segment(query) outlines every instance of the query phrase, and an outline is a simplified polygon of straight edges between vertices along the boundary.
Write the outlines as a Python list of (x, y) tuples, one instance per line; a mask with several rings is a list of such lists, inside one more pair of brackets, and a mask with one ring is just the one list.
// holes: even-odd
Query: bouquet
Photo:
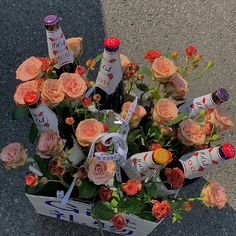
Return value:
[[(111, 220), (115, 228), (120, 230), (127, 225), (125, 214), (132, 214), (151, 221), (159, 221), (171, 215), (173, 222), (181, 219), (181, 211), (192, 211), (194, 201), (201, 201), (205, 206), (223, 208), (226, 202), (226, 192), (219, 182), (213, 181), (203, 187), (202, 192), (188, 198), (182, 198), (177, 196), (179, 188), (197, 178), (210, 169), (235, 156), (235, 149), (231, 144), (226, 143), (220, 147), (212, 144), (219, 139), (222, 132), (231, 128), (233, 124), (232, 119), (217, 105), (228, 100), (228, 92), (221, 88), (214, 93), (192, 100), (190, 105), (185, 101), (184, 96), (189, 90), (189, 82), (199, 79), (215, 65), (212, 61), (204, 62), (203, 57), (194, 46), (187, 46), (183, 59), (177, 51), (162, 53), (158, 50), (147, 51), (144, 55), (145, 65), (139, 65), (129, 60), (124, 54), (120, 54), (120, 61), (123, 75), (122, 79), (125, 89), (124, 102), (118, 112), (111, 109), (101, 110), (101, 95), (97, 93), (91, 93), (94, 87), (94, 79), (91, 73), (102, 58), (102, 54), (87, 60), (84, 66), (81, 62), (83, 47), (81, 38), (67, 39), (67, 44), (75, 59), (76, 68), (73, 73), (64, 72), (58, 77), (54, 66), (57, 62), (53, 59), (32, 56), (23, 62), (16, 71), (16, 78), (22, 82), (17, 86), (14, 98), (16, 104), (11, 117), (16, 120), (29, 117), (34, 118), (29, 133), (29, 141), (36, 144), (35, 154), (29, 154), (25, 146), (19, 143), (12, 143), (3, 148), (0, 154), (0, 158), (6, 168), (10, 169), (25, 166), (29, 166), (29, 171), (25, 177), (25, 192), (29, 194), (58, 197), (62, 196), (64, 203), (70, 198), (91, 203), (93, 207), (92, 213), (93, 217), (99, 220)], [(45, 110), (36, 117), (32, 113), (33, 108), (29, 106), (31, 100), (36, 98), (43, 104)], [(191, 164), (190, 168), (194, 172), (189, 174), (184, 163)], [(191, 152), (190, 158), (196, 158), (179, 160)], [(39, 130), (38, 122), (43, 124), (43, 129)], [(219, 154), (210, 154), (217, 149)], [(203, 160), (203, 156), (206, 165), (202, 167)], [(196, 170), (196, 166), (201, 168)]]

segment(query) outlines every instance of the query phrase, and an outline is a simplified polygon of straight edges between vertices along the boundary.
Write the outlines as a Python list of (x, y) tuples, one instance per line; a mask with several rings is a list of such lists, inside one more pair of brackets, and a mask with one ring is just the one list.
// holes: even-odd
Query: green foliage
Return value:
[(128, 142), (134, 142), (134, 141), (142, 136), (142, 130), (139, 128), (135, 129), (134, 129), (129, 132), (127, 139)]
[(112, 217), (115, 213), (113, 209), (112, 210), (112, 206), (111, 203), (107, 202), (97, 201), (92, 209), (92, 213), (94, 217), (99, 219), (102, 220), (107, 220), (107, 221), (111, 220)]
[(181, 212), (176, 210), (176, 211), (173, 212), (172, 217), (172, 223), (178, 222), (177, 221), (182, 219)]
[(95, 64), (101, 60), (103, 55), (103, 53), (102, 53), (98, 55), (94, 58), (94, 64)]
[(150, 211), (143, 211), (136, 214), (138, 216), (143, 219), (151, 221), (156, 222), (157, 219), (152, 215), (152, 212), (150, 208)]
[(145, 207), (145, 206), (140, 199), (139, 199), (135, 196), (131, 197), (124, 198), (126, 197), (121, 197), (117, 207), (118, 211), (118, 212), (122, 212), (126, 211), (129, 214), (135, 214), (142, 211)]
[(47, 74), (47, 77), (53, 79), (57, 79), (58, 77), (55, 70), (51, 70), (53, 71), (49, 71)]
[(39, 155), (36, 155), (35, 154), (34, 159), (38, 166), (40, 170), (43, 174), (43, 176), (48, 178), (49, 179), (53, 179), (54, 177), (50, 172), (48, 169), (48, 166), (50, 159), (41, 158)]
[(157, 198), (158, 194), (156, 185), (154, 183), (150, 183), (152, 184), (145, 185), (145, 187), (147, 191), (148, 195), (149, 195), (154, 198)]
[(134, 142), (127, 142), (128, 146), (129, 153), (130, 157), (132, 155), (140, 152), (140, 149), (138, 145)]
[(39, 184), (34, 187), (32, 187), (25, 185), (25, 192), (28, 194), (36, 195), (36, 194), (41, 192), (44, 187), (44, 184), (40, 183), (37, 183)]
[(153, 75), (152, 74), (151, 70), (147, 67), (147, 66), (141, 65), (139, 71), (139, 73), (149, 76)]
[(38, 130), (35, 124), (36, 123), (32, 123), (30, 130), (29, 137), (29, 141), (32, 143), (34, 143), (37, 138), (38, 134)]
[(179, 113), (177, 118), (176, 118), (169, 123), (170, 126), (175, 125), (179, 123), (183, 120), (188, 118), (188, 115), (185, 113)]
[(149, 87), (145, 84), (143, 83), (139, 83), (141, 84), (136, 84), (136, 87), (140, 90), (144, 92), (148, 92), (149, 91)]
[(96, 185), (91, 182), (87, 179), (83, 179), (85, 180), (82, 180), (82, 185), (78, 187), (79, 193), (79, 198), (89, 199), (95, 196), (97, 188)]
[(12, 116), (12, 120), (18, 120), (26, 117), (30, 115), (30, 114), (29, 110), (27, 106), (19, 106), (15, 105), (14, 109), (13, 107)]

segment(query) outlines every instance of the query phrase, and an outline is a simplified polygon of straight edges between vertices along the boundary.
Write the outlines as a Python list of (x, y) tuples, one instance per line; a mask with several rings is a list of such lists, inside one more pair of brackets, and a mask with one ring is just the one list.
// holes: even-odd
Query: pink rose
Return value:
[(116, 169), (116, 165), (114, 161), (110, 160), (106, 161), (100, 161), (95, 158), (91, 158), (87, 161), (86, 166), (88, 174), (88, 177), (94, 184), (99, 185), (107, 184), (109, 180), (113, 178), (115, 174)]
[(154, 73), (154, 77), (160, 81), (160, 82), (164, 83), (168, 82), (170, 76), (171, 76), (176, 73), (176, 67), (174, 63), (170, 60), (167, 58), (163, 56), (159, 56), (161, 57), (156, 58), (153, 63), (152, 65), (152, 69)]
[(74, 99), (81, 98), (84, 94), (87, 89), (87, 86), (85, 80), (77, 73), (64, 73), (60, 76), (59, 80), (62, 84), (62, 90), (65, 94), (68, 99)]
[(206, 136), (203, 129), (202, 128), (197, 122), (190, 119), (186, 119), (182, 121), (181, 121), (179, 125), (178, 134), (178, 138), (181, 143), (188, 146), (205, 144), (204, 143), (205, 139)]
[(17, 68), (16, 73), (16, 79), (23, 81), (27, 81), (32, 80), (38, 78), (42, 75), (43, 68), (43, 64), (40, 60), (35, 57), (32, 56), (26, 60)]
[[(135, 127), (137, 127), (139, 124), (141, 120), (147, 113), (144, 107), (140, 105), (137, 105), (133, 113), (130, 121), (132, 126)], [(125, 102), (122, 107), (121, 115), (124, 119), (125, 118), (132, 104), (132, 102)]]
[(30, 81), (23, 83), (22, 83), (16, 87), (16, 90), (14, 96), (14, 100), (17, 105), (25, 105), (24, 99), (25, 95), (31, 92), (34, 92), (39, 93), (38, 88), (38, 82), (35, 80), (31, 81)]
[(115, 229), (120, 230), (121, 230), (125, 227), (127, 226), (127, 222), (125, 218), (125, 213), (119, 213), (121, 214), (117, 214), (112, 217), (112, 223)]
[(185, 96), (186, 92), (188, 89), (188, 83), (179, 73), (175, 73), (175, 74), (171, 76), (168, 82), (168, 83), (165, 84), (165, 89), (167, 93), (172, 94), (170, 95), (174, 98), (182, 97)]
[(167, 98), (163, 98), (154, 103), (153, 114), (153, 120), (156, 125), (165, 124), (176, 118), (178, 115), (178, 109), (173, 101)]
[(61, 138), (57, 133), (52, 130), (47, 130), (49, 131), (42, 132), (39, 138), (37, 146), (37, 151), (39, 155), (43, 158), (49, 158), (52, 156), (59, 155), (57, 154), (61, 153), (64, 147), (64, 144), (62, 139)]
[(62, 101), (63, 101), (65, 95), (63, 91), (62, 90), (62, 84), (60, 80), (54, 79), (48, 79), (44, 82), (43, 87), (43, 89), (41, 95), (42, 99), (45, 103), (53, 106), (57, 105)]
[(84, 147), (89, 146), (96, 138), (99, 134), (104, 133), (104, 128), (103, 124), (95, 119), (88, 119), (81, 121), (78, 125), (76, 129), (76, 137), (80, 145)]
[(214, 109), (208, 109), (205, 118), (206, 123), (207, 122), (209, 122), (213, 124), (220, 130), (227, 130), (231, 128), (234, 124), (231, 118), (225, 111), (218, 107)]
[(224, 188), (218, 182), (214, 181), (213, 181), (203, 188), (201, 193), (202, 201), (207, 207), (217, 207), (220, 209), (221, 209), (225, 206), (227, 199), (227, 195)]
[(4, 165), (8, 168), (16, 168), (22, 166), (24, 166), (27, 160), (27, 156), (26, 149), (19, 143), (13, 143), (9, 144), (5, 147), (2, 150), (0, 154), (0, 160), (4, 162)]

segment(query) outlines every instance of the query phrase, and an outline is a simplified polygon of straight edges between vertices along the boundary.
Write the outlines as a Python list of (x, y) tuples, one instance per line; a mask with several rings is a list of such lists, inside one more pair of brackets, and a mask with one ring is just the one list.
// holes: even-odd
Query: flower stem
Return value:
[(63, 177), (57, 177), (61, 180), (59, 181), (64, 187), (69, 188), (69, 185), (64, 181)]
[(195, 201), (202, 201), (202, 198), (201, 197), (197, 198), (183, 198), (177, 197), (179, 198), (171, 198), (169, 199), (180, 201), (192, 201), (190, 202)]

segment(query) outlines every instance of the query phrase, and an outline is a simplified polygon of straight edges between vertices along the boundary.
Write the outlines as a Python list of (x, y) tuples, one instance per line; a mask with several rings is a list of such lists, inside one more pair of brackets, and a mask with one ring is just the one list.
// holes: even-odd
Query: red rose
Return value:
[(111, 198), (113, 191), (108, 188), (104, 186), (102, 186), (98, 191), (99, 197), (101, 200), (102, 201), (107, 201)]
[(38, 176), (36, 174), (32, 173), (28, 173), (25, 177), (25, 184), (28, 186), (33, 187), (37, 186), (38, 182)]
[(144, 58), (151, 62), (152, 62), (157, 58), (161, 56), (161, 54), (159, 50), (149, 50), (144, 53)]
[(72, 117), (67, 117), (65, 120), (66, 124), (70, 125), (74, 124), (74, 118)]
[(165, 200), (161, 202), (160, 202), (156, 200), (152, 200), (151, 203), (153, 204), (152, 211), (153, 216), (155, 217), (159, 220), (168, 216), (171, 212), (171, 208), (168, 202)]
[(174, 188), (178, 188), (182, 186), (184, 182), (185, 179), (183, 171), (177, 167), (176, 167), (172, 169), (170, 168), (166, 168), (165, 173), (165, 174), (167, 178), (168, 183)]
[(87, 177), (88, 175), (88, 174), (85, 167), (84, 166), (80, 166), (77, 173), (79, 178), (83, 179)]
[(118, 229), (119, 230), (120, 230), (127, 226), (127, 222), (125, 218), (124, 214), (117, 214), (112, 217), (112, 221), (114, 228)]
[(151, 151), (154, 151), (158, 149), (159, 148), (161, 148), (161, 145), (158, 143), (151, 143), (150, 148)]
[(83, 106), (87, 107), (91, 105), (92, 101), (91, 98), (84, 97), (81, 102)]
[(61, 165), (60, 161), (56, 158), (54, 158), (49, 162), (48, 167), (50, 171), (53, 175), (61, 176), (64, 175), (65, 171), (65, 167)]
[(189, 58), (190, 57), (196, 54), (197, 52), (197, 50), (194, 46), (190, 45), (191, 46), (186, 47), (186, 54)]
[(136, 180), (129, 180), (125, 183), (122, 183), (121, 185), (122, 191), (123, 191), (128, 195), (134, 195), (138, 193), (141, 189), (142, 187), (142, 183), (140, 181)]
[(84, 67), (80, 65), (79, 64), (76, 68), (76, 73), (77, 73), (82, 76), (83, 76), (83, 75), (86, 71), (85, 67)]

